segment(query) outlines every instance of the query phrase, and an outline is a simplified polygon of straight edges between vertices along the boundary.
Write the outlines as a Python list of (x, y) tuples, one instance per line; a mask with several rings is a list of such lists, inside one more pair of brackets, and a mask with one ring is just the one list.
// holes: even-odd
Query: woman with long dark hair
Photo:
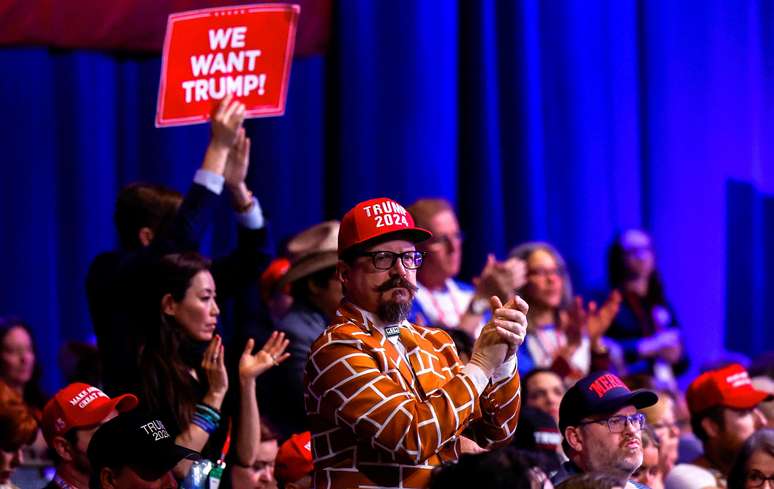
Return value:
[[(170, 254), (162, 258), (152, 283), (154, 300), (149, 313), (155, 315), (156, 321), (149, 321), (140, 363), (142, 376), (141, 397), (148, 409), (161, 415), (175, 435), (177, 444), (199, 451), (214, 460), (220, 455), (224, 440), (228, 433), (228, 423), (221, 413), (229, 386), (222, 340), (216, 331), (219, 308), (216, 302), (215, 284), (209, 270), (209, 262), (197, 253)], [(254, 343), (252, 339), (248, 340), (237, 365), (238, 392), (232, 431), (235, 435), (233, 459), (236, 463), (246, 465), (252, 463), (260, 438), (260, 421), (257, 404), (255, 386), (256, 377), (272, 366), (280, 363), (288, 356), (284, 351), (288, 344), (283, 334), (275, 332), (259, 352), (252, 354)], [(175, 470), (175, 475), (182, 480), (190, 466), (190, 462), (181, 462)]]
[(660, 387), (675, 391), (677, 387), (674, 378), (674, 371), (682, 372), (687, 364), (682, 347), (675, 313), (667, 301), (662, 280), (656, 268), (655, 257), (650, 236), (642, 230), (631, 229), (620, 234), (608, 249), (608, 276), (611, 289), (619, 291), (623, 299), (620, 309), (607, 333), (621, 345), (629, 374), (647, 373), (654, 376)]

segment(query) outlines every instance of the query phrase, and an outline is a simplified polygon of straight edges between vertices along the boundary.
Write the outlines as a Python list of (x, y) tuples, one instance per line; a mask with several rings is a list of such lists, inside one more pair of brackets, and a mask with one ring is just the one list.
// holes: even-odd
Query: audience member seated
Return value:
[(609, 337), (617, 340), (622, 347), (629, 374), (646, 373), (655, 376), (659, 389), (677, 390), (674, 374), (683, 372), (687, 365), (674, 312), (667, 301), (660, 276), (655, 266), (655, 259), (650, 236), (639, 230), (627, 230), (613, 242), (608, 251), (608, 271), (610, 287), (620, 292), (623, 298), (621, 307), (607, 333)]
[(16, 391), (0, 380), (0, 489), (19, 489), (10, 481), (14, 471), (23, 460), (22, 448), (34, 441), (37, 435), (38, 425), (30, 410)]
[(635, 470), (632, 476), (633, 480), (651, 489), (664, 489), (664, 474), (661, 469), (660, 462), (660, 456), (661, 446), (657, 437), (650, 426), (646, 424), (642, 432), (642, 443), (643, 461), (639, 468)]
[(417, 226), (431, 232), (433, 237), (423, 243), (417, 243), (417, 249), (426, 253), (422, 267), (417, 273), (418, 290), (410, 319), (413, 323), (450, 328), (459, 328), (476, 338), (484, 322), (484, 316), (489, 310), (489, 298), (497, 295), (504, 304), (513, 296), (514, 291), (522, 285), (524, 280), (524, 265), (515, 259), (499, 263), (490, 255), (474, 286), (455, 279), (459, 272), (462, 258), (462, 235), (456, 215), (450, 203), (443, 199), (420, 199), (408, 208)]
[(280, 489), (311, 489), (312, 485), (312, 477), (314, 468), (311, 447), (311, 432), (305, 432), (300, 434), (294, 434), (286, 441), (282, 445), (279, 449), (276, 460), (275, 469), (276, 476)]
[[(40, 422), (42, 410), (48, 397), (44, 392), (41, 386), (42, 370), (38, 358), (31, 328), (19, 318), (7, 317), (0, 319), (0, 381), (3, 382), (21, 397), (30, 410), (36, 421)], [(45, 440), (39, 432), (34, 442), (24, 446), (24, 462), (17, 472), (17, 480), (33, 484), (42, 480), (41, 468), (51, 464)]]
[(171, 470), (185, 460), (194, 461), (201, 458), (197, 452), (176, 444), (172, 434), (159, 417), (135, 411), (121, 414), (101, 425), (93, 435), (87, 451), (89, 463), (91, 467), (90, 489), (177, 489), (178, 485)]
[(558, 470), (562, 462), (566, 460), (561, 448), (562, 438), (555, 420), (547, 413), (539, 409), (528, 407), (523, 407), (519, 416), (519, 422), (511, 445), (520, 450), (528, 452), (534, 455), (539, 467), (547, 474), (552, 473)]
[(680, 436), (680, 430), (677, 424), (674, 411), (674, 402), (670, 394), (662, 391), (658, 392), (659, 400), (655, 405), (641, 410), (645, 414), (647, 423), (652, 429), (658, 444), (659, 460), (658, 464), (663, 484), (663, 478), (673, 469), (678, 457), (678, 447)]
[(20, 396), (38, 418), (47, 398), (40, 385), (42, 372), (38, 362), (31, 328), (19, 318), (8, 317), (0, 319), (0, 379)]
[(491, 489), (553, 489), (551, 482), (547, 477), (536, 465), (533, 459), (527, 454), (510, 447), (482, 453), (463, 455), (456, 464), (444, 465), (435, 470), (429, 486), (430, 489), (469, 489), (477, 487)]
[[(140, 398), (150, 412), (157, 413), (180, 445), (202, 453), (210, 460), (218, 460), (225, 439), (228, 423), (221, 421), (221, 412), (229, 385), (221, 337), (216, 331), (219, 310), (216, 301), (216, 286), (209, 271), (209, 263), (197, 253), (166, 255), (161, 261), (154, 279), (149, 284), (155, 297), (148, 311), (148, 335), (140, 362), (141, 372)], [(254, 340), (248, 340), (238, 363), (238, 394), (232, 406), (234, 413), (234, 457), (238, 464), (249, 465), (254, 458), (260, 430), (256, 394), (256, 377), (268, 369), (286, 359), (284, 334), (274, 332), (261, 351), (253, 355)], [(174, 471), (179, 480), (185, 476), (191, 464), (184, 460)]]
[(87, 454), (88, 445), (98, 427), (122, 413), (134, 409), (138, 403), (137, 397), (129, 393), (112, 399), (98, 388), (82, 383), (72, 383), (61, 390), (45, 405), (41, 426), (46, 442), (54, 454), (56, 472), (52, 480), (44, 489), (88, 489), (91, 470)]
[(554, 371), (547, 368), (535, 368), (523, 377), (522, 384), (522, 396), (525, 401), (525, 405), (531, 407), (539, 409), (550, 415), (558, 425), (559, 419), (559, 407), (566, 390), (561, 378)]
[(618, 377), (606, 372), (597, 372), (581, 379), (565, 393), (560, 406), (560, 430), (564, 438), (563, 445), (565, 453), (569, 459), (551, 479), (556, 485), (575, 474), (589, 472), (605, 472), (614, 477), (621, 487), (638, 487), (631, 480), (632, 475), (641, 464), (643, 459), (641, 435), (646, 417), (637, 410), (654, 405), (659, 400), (655, 392), (648, 390), (630, 391)]
[(279, 287), (290, 285), (293, 303), (289, 311), (276, 325), (277, 329), (285, 334), (289, 342), (289, 360), (269, 374), (260, 382), (263, 414), (279, 432), (281, 439), (308, 429), (304, 406), (304, 371), (312, 344), (333, 320), (342, 298), (341, 284), (336, 274), (339, 221), (329, 221), (314, 226), (293, 237), (286, 245), (291, 262), (291, 267), (279, 283)]
[(666, 477), (666, 489), (702, 489), (710, 487), (726, 488), (726, 478), (735, 458), (739, 452), (746, 439), (766, 423), (757, 407), (763, 401), (771, 396), (767, 393), (755, 390), (752, 386), (747, 372), (741, 365), (735, 364), (720, 369), (707, 372), (701, 375), (690, 384), (687, 394), (693, 431), (703, 444), (704, 454), (689, 464), (678, 464)]
[(625, 489), (618, 479), (606, 473), (598, 472), (587, 472), (589, 473), (578, 474), (570, 477), (561, 483), (555, 486), (558, 489)]
[(277, 324), (287, 313), (292, 305), (293, 300), (290, 294), (290, 288), (288, 283), (281, 287), (279, 285), (280, 281), (290, 268), (290, 261), (285, 257), (278, 257), (271, 261), (265, 271), (261, 274), (260, 283), (260, 288), (261, 298), (263, 302), (267, 307), (267, 311), (273, 324)]
[(448, 333), (453, 341), (461, 363), (466, 364), (470, 361), (473, 351), (475, 340), (471, 335), (461, 329), (451, 328), (441, 328)]
[(277, 481), (275, 478), (275, 471), (276, 461), (278, 454), (278, 440), (277, 435), (262, 418), (261, 422), (260, 439), (255, 457), (249, 465), (243, 465), (238, 462), (232, 465), (231, 474), (231, 485), (236, 489), (271, 489), (277, 487)]
[[(137, 335), (143, 320), (135, 314), (137, 299), (147, 288), (148, 270), (152, 263), (165, 254), (197, 250), (216, 207), (224, 186), (228, 188), (239, 224), (238, 245), (233, 254), (215, 261), (213, 275), (220, 291), (219, 301), (235, 296), (245, 288), (254, 287), (273, 253), (260, 206), (246, 186), (245, 179), (249, 164), (250, 142), (241, 126), (244, 116), (244, 105), (227, 96), (214, 112), (211, 124), (212, 136), (203, 161), (185, 198), (175, 191), (160, 186), (137, 183), (125, 187), (119, 194), (115, 211), (115, 222), (120, 242), (120, 250), (99, 254), (90, 266), (86, 282), (88, 302), (101, 357), (105, 390), (110, 394), (128, 391), (137, 366), (137, 361), (144, 339)], [(252, 301), (259, 302), (257, 295)]]
[(573, 297), (571, 281), (563, 259), (554, 247), (546, 243), (533, 242), (520, 245), (511, 251), (510, 256), (524, 261), (527, 266), (527, 279), (525, 285), (517, 291), (530, 305), (529, 316), (530, 332), (525, 342), (526, 347), (519, 350), (519, 370), (524, 374), (535, 368), (548, 368), (556, 372), (567, 385), (592, 371), (603, 370), (609, 368), (609, 356), (607, 347), (601, 339), (620, 305), (620, 297), (614, 292), (598, 310), (595, 303), (589, 303), (588, 308), (584, 307), (582, 299)]
[(728, 481), (728, 489), (771, 489), (774, 485), (774, 429), (761, 429), (749, 437), (743, 446), (729, 474)]

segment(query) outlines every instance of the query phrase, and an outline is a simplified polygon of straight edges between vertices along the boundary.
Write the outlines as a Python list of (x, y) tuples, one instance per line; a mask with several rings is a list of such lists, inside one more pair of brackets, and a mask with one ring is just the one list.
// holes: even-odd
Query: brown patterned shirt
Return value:
[(420, 488), (428, 485), (432, 469), (443, 462), (459, 458), (459, 438), (463, 433), (483, 447), (506, 445), (516, 429), (520, 402), (519, 376), (513, 362), (506, 364), (507, 371), (497, 370), (490, 381), (475, 365), (462, 366), (450, 337), (443, 330), (413, 325), (405, 321), (401, 324), (399, 341), (391, 341), (384, 333), (384, 325), (374, 316), (346, 302), (338, 311), (338, 317), (314, 343), (306, 369), (306, 409), (313, 437), (312, 445), (315, 465), (314, 488)]

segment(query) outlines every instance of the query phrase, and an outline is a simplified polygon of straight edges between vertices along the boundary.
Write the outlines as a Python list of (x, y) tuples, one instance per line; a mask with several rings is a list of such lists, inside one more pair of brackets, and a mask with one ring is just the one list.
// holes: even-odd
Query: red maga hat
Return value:
[(686, 394), (689, 409), (692, 414), (700, 413), (712, 407), (720, 406), (737, 409), (751, 409), (771, 396), (769, 393), (757, 390), (753, 387), (747, 371), (740, 364), (733, 364), (723, 368), (706, 372), (702, 374), (691, 383)]
[(432, 237), (432, 233), (424, 229), (415, 226), (413, 218), (405, 208), (391, 199), (382, 197), (362, 202), (358, 204), (345, 214), (341, 222), (338, 240), (338, 251), (339, 257), (356, 246), (364, 246), (377, 239), (385, 240), (389, 238), (398, 239), (405, 239), (415, 243), (424, 241)]
[(298, 434), (294, 434), (280, 447), (275, 460), (275, 473), (278, 479), (286, 483), (291, 482), (296, 482), (307, 475), (311, 475), (314, 468), (311, 447), (311, 436), (310, 431)]
[(138, 403), (138, 398), (132, 394), (126, 394), (111, 398), (98, 388), (84, 383), (72, 383), (59, 391), (44, 407), (42, 417), (42, 429), (44, 437), (50, 446), (54, 437), (63, 434), (72, 429), (94, 427), (100, 424), (115, 409), (119, 412), (125, 412), (134, 408)]

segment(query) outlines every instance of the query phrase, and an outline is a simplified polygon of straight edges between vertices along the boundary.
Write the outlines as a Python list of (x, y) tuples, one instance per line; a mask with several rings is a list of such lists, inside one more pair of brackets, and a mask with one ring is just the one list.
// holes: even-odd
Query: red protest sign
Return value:
[(162, 68), (156, 116), (156, 127), (192, 124), (206, 122), (218, 101), (230, 93), (246, 105), (246, 117), (276, 116), (284, 114), (288, 83), (300, 6), (284, 4), (259, 4), (197, 10), (169, 15), (162, 57)]

